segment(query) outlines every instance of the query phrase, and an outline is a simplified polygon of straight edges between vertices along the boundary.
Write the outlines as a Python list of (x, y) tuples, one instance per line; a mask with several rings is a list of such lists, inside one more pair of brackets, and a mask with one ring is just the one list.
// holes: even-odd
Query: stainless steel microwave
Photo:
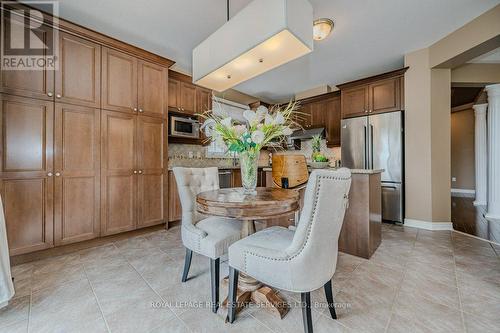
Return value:
[(198, 120), (185, 117), (175, 116), (171, 116), (170, 119), (169, 135), (176, 137), (180, 137), (198, 139), (200, 136), (200, 125)]

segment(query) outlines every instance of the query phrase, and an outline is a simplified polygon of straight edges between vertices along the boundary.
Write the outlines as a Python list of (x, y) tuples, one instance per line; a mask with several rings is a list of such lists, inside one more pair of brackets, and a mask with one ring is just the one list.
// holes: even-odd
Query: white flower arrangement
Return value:
[(257, 152), (261, 150), (263, 146), (276, 139), (281, 140), (293, 132), (291, 127), (297, 126), (292, 117), (296, 112), (298, 103), (290, 101), (285, 107), (274, 107), (270, 110), (263, 106), (259, 106), (256, 111), (248, 110), (244, 111), (243, 116), (246, 120), (245, 123), (239, 123), (228, 116), (220, 116), (211, 111), (209, 111), (201, 115), (205, 120), (201, 128), (205, 133), (206, 137), (210, 140), (224, 143), (230, 152)]

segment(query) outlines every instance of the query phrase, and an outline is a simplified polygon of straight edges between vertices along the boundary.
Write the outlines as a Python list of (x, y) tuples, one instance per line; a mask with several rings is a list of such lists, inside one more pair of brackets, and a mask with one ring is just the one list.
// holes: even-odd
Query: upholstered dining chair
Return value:
[(174, 167), (173, 170), (178, 188), (182, 209), (181, 234), (183, 244), (186, 249), (184, 268), (182, 276), (182, 282), (186, 282), (187, 280), (193, 252), (197, 253), (210, 258), (211, 287), (212, 297), (212, 311), (216, 313), (219, 305), (219, 283), (220, 257), (227, 253), (229, 245), (241, 238), (241, 221), (222, 217), (208, 216), (204, 216), (196, 211), (196, 195), (202, 192), (219, 189), (218, 169), (216, 167), (206, 168), (192, 168)]
[(348, 204), (348, 195), (351, 183), (351, 173), (349, 169), (344, 168), (334, 171), (316, 170), (311, 173), (307, 186), (305, 195), (304, 206), (295, 232), (283, 227), (272, 227), (258, 232), (236, 242), (229, 247), (229, 273), (228, 320), (232, 323), (235, 318), (237, 285), (239, 272), (245, 273), (266, 285), (287, 291), (301, 293), (303, 319), (305, 333), (313, 332), (311, 313), (311, 305), (310, 292), (320, 288), (324, 287), (330, 313), (333, 319), (336, 319), (331, 280), (336, 269), (338, 250), (338, 240), (344, 218), (345, 211)]

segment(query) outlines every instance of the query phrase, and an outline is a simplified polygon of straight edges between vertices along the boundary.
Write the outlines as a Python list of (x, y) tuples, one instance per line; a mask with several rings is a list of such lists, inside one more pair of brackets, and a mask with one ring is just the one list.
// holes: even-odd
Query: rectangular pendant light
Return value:
[(304, 55), (313, 50), (313, 9), (308, 0), (254, 0), (199, 45), (193, 51), (193, 83), (218, 91), (224, 91), (238, 84)]

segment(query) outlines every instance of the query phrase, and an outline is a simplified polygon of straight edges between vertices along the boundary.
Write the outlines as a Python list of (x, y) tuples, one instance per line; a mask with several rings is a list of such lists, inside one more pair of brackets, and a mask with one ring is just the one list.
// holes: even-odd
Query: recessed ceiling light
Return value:
[(316, 20), (313, 22), (313, 36), (314, 40), (319, 41), (324, 39), (330, 35), (333, 29), (334, 23), (331, 19), (325, 18), (321, 18)]

